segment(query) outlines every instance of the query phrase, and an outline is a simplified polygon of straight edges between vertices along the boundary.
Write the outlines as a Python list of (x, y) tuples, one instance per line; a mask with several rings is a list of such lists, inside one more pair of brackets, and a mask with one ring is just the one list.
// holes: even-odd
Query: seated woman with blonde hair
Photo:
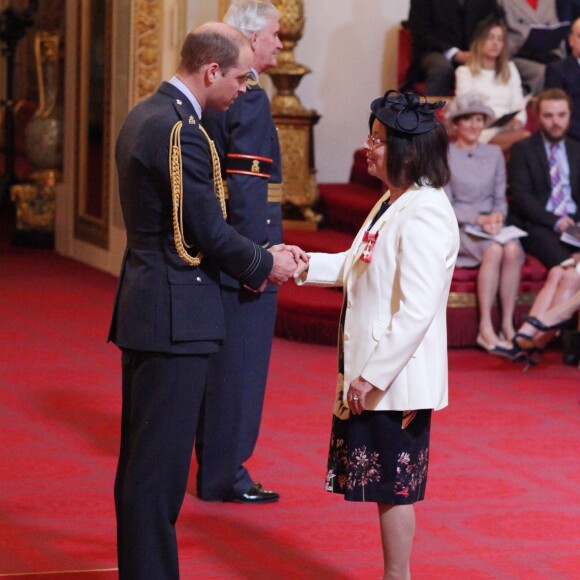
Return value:
[[(527, 317), (513, 338), (513, 355), (517, 360), (522, 355), (529, 365), (536, 364), (539, 360), (538, 355), (558, 333), (562, 329), (568, 326), (575, 313), (580, 309), (580, 253), (575, 253), (562, 265), (556, 266), (550, 269), (546, 282), (538, 294)], [(578, 364), (580, 356), (580, 326), (577, 330), (570, 330), (564, 340), (564, 361), (573, 364)]]
[(527, 120), (526, 107), (527, 102), (523, 95), (521, 78), (514, 63), (509, 60), (506, 27), (497, 19), (484, 19), (476, 28), (470, 49), (470, 56), (466, 64), (456, 69), (456, 95), (460, 96), (468, 93), (475, 92), (485, 95), (488, 99), (487, 104), (493, 111), (496, 119), (514, 112), (519, 111), (513, 118), (500, 127), (487, 128), (482, 133), (480, 138), (481, 142), (499, 145), (504, 153), (510, 148), (513, 143), (530, 135), (524, 128)]
[(469, 93), (455, 98), (448, 107), (447, 116), (451, 131), (456, 135), (456, 140), (449, 147), (449, 164), (451, 176), (445, 190), (455, 211), (460, 228), (460, 248), (457, 267), (479, 267), (477, 282), (477, 293), (479, 312), (479, 331), (476, 344), (493, 354), (509, 357), (509, 350), (495, 331), (492, 320), (492, 306), (498, 293), (501, 310), (501, 332), (506, 340), (511, 340), (515, 333), (513, 322), (515, 306), (524, 254), (520, 243), (517, 239), (508, 241), (504, 244), (468, 233), (464, 228), (468, 225), (480, 226), (484, 233), (493, 236), (500, 232), (507, 213), (505, 160), (499, 147), (481, 143), (479, 139), (483, 129), (493, 117), (493, 111), (486, 105), (484, 96), (477, 93)]

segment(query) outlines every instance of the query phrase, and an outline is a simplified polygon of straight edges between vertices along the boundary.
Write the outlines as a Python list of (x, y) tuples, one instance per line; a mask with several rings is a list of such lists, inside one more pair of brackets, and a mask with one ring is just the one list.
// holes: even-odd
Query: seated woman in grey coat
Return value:
[[(509, 356), (508, 343), (515, 334), (513, 319), (524, 254), (521, 245), (517, 239), (501, 244), (496, 241), (467, 233), (464, 229), (466, 225), (479, 226), (483, 233), (494, 236), (500, 232), (507, 213), (505, 159), (499, 146), (480, 143), (479, 139), (482, 131), (493, 118), (493, 111), (485, 104), (483, 95), (473, 92), (456, 97), (448, 107), (447, 119), (457, 139), (450, 146), (449, 152), (450, 180), (445, 190), (453, 206), (461, 229), (458, 267), (479, 267), (477, 282), (477, 293), (479, 312), (479, 330), (476, 344), (493, 354)], [(501, 315), (500, 337), (494, 328), (492, 320), (492, 305), (498, 295)]]

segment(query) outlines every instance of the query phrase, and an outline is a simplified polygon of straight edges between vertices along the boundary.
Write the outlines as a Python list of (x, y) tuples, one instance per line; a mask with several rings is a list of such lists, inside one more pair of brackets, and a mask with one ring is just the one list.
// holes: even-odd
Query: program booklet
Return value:
[(464, 226), (464, 231), (475, 236), (493, 240), (503, 245), (504, 244), (514, 239), (527, 236), (529, 234), (516, 226), (511, 225), (509, 226), (504, 226), (499, 233), (493, 236), (483, 231), (480, 226), (476, 225), (468, 224)]
[(491, 128), (502, 127), (508, 124), (520, 111), (516, 110), (506, 114), (500, 117), (493, 122), (489, 127)]
[(569, 226), (561, 235), (560, 238), (561, 241), (574, 246), (580, 247), (580, 225), (577, 224)]
[(570, 29), (570, 22), (564, 21), (550, 25), (532, 25), (529, 33), (522, 47), (520, 48), (519, 53), (524, 54), (546, 54), (559, 48), (562, 41), (568, 36)]

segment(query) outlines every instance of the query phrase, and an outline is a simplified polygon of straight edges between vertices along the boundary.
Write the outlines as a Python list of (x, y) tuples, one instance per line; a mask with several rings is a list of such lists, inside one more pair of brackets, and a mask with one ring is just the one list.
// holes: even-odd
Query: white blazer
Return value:
[(370, 263), (363, 262), (359, 258), (365, 246), (363, 235), (383, 200), (388, 199), (388, 192), (377, 202), (355, 239), (349, 251), (336, 254), (312, 253), (308, 269), (297, 283), (325, 286), (344, 286), (347, 298), (344, 331), (344, 378), (339, 375), (339, 382), (344, 381), (343, 398), (345, 402), (351, 381), (360, 376), (381, 390), (367, 397), (367, 410), (395, 410), (440, 409), (446, 406), (448, 401), (446, 306), (459, 245), (459, 231), (454, 211), (443, 189), (414, 185), (398, 198), (373, 226), (370, 232), (379, 232)]

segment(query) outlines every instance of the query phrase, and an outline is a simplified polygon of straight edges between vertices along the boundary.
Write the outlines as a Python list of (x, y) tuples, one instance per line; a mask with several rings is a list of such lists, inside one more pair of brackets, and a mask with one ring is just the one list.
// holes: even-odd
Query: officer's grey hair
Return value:
[(268, 18), (280, 19), (281, 15), (277, 7), (269, 0), (232, 0), (231, 4), (224, 17), (223, 21), (237, 29), (247, 37), (254, 33), (260, 32), (266, 28)]

